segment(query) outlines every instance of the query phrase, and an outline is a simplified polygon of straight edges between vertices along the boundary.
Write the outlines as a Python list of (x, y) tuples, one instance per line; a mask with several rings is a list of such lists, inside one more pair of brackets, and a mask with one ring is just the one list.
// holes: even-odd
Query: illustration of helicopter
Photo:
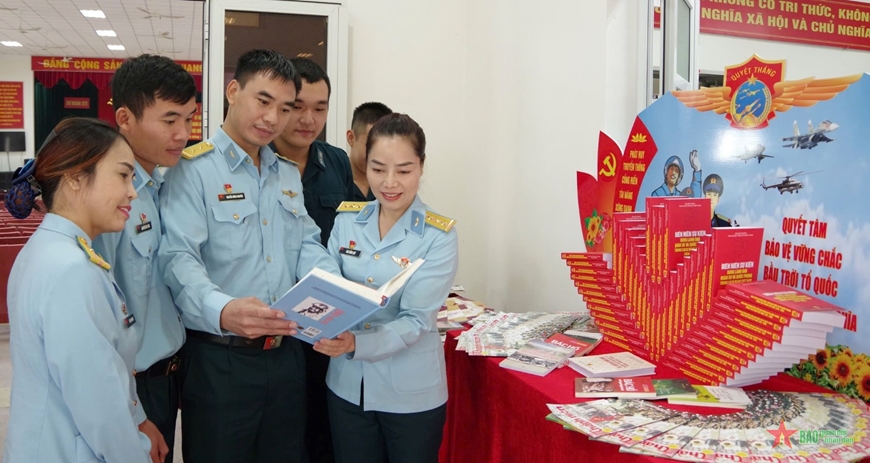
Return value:
[(782, 194), (785, 192), (795, 193), (804, 187), (803, 183), (794, 179), (794, 177), (822, 172), (824, 171), (817, 171), (804, 173), (803, 171), (793, 174), (778, 178), (783, 178), (783, 181), (777, 184), (767, 185), (762, 181), (761, 185), (764, 190), (767, 190), (771, 188), (775, 188)]

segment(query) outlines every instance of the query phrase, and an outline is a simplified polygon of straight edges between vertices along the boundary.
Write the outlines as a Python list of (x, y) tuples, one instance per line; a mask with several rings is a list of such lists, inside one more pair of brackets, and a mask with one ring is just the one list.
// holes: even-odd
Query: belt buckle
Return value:
[(174, 373), (178, 370), (181, 361), (180, 357), (176, 355), (171, 358), (166, 367), (164, 375), (168, 376)]
[(278, 336), (267, 336), (264, 341), (263, 350), (268, 350), (278, 348), (281, 344), (284, 337), (280, 335)]

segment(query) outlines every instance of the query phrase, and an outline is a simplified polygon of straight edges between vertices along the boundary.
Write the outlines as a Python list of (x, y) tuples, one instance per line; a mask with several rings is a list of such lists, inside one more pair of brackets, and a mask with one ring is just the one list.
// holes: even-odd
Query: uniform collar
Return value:
[[(216, 148), (223, 154), (229, 166), (232, 171), (236, 170), (246, 159), (250, 159), (246, 152), (220, 127), (211, 139)], [(277, 159), (272, 149), (267, 146), (259, 147), (259, 152), (261, 167), (265, 166), (273, 169), (277, 169)]]
[(151, 187), (155, 189), (159, 189), (163, 182), (163, 177), (156, 166), (152, 175), (148, 174), (143, 167), (137, 161), (135, 162), (133, 183), (134, 189), (138, 192), (145, 186)]
[(316, 141), (310, 146), (309, 150), (308, 165), (314, 165), (318, 166), (321, 170), (326, 171), (326, 166), (324, 156), (323, 148), (319, 142)]
[[(404, 237), (405, 230), (422, 237), (424, 232), (426, 212), (426, 206), (418, 196), (415, 196), (414, 200), (410, 206), (392, 228), (385, 238), (385, 241), (399, 229)], [(373, 230), (377, 239), (373, 242), (380, 242), (377, 217), (379, 213), (379, 209), (380, 205), (378, 201), (371, 201), (357, 215), (355, 221), (359, 223), (366, 223), (366, 229), (369, 231)]]
[(78, 236), (84, 238), (87, 243), (88, 247), (92, 247), (92, 240), (77, 224), (66, 218), (53, 213), (47, 213), (40, 225), (40, 228), (50, 231), (56, 232), (76, 240)]

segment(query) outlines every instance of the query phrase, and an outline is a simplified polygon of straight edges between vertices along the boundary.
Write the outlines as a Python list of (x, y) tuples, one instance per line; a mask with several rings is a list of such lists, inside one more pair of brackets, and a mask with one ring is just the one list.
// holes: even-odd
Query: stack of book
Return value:
[(500, 362), (500, 367), (540, 376), (544, 376), (559, 367), (564, 365), (567, 360), (575, 354), (574, 349), (570, 348), (562, 347), (540, 340), (531, 340)]
[(687, 379), (654, 379), (648, 376), (638, 377), (590, 378), (575, 378), (575, 398), (627, 398), (657, 400), (673, 397), (697, 397), (697, 392)]
[(563, 332), (584, 315), (573, 313), (564, 313), (528, 312), (522, 313), (486, 312), (477, 317), (473, 322), (472, 328), (461, 333), (457, 338), (457, 350), (465, 351), (468, 355), (483, 356), (495, 356), (506, 357), (530, 341), (536, 339), (545, 339), (556, 333)]
[(748, 395), (740, 388), (710, 386), (694, 385), (695, 393), (679, 394), (673, 395), (667, 398), (669, 404), (678, 405), (689, 405), (720, 408), (737, 409), (742, 410), (747, 408), (752, 402)]
[(757, 282), (763, 235), (762, 228), (711, 228), (709, 218), (710, 204), (708, 199), (647, 197), (646, 212), (614, 213), (612, 217), (612, 253), (562, 253), (574, 285), (582, 296), (598, 328), (608, 342), (649, 360), (677, 369), (699, 384), (739, 386), (756, 383), (794, 364), (825, 345), (825, 336), (837, 326), (855, 330), (854, 316), (843, 309), (774, 282)]
[(624, 377), (630, 377), (651, 375), (655, 373), (655, 365), (629, 352), (621, 352), (617, 353), (570, 358), (568, 364), (571, 368), (589, 378)]

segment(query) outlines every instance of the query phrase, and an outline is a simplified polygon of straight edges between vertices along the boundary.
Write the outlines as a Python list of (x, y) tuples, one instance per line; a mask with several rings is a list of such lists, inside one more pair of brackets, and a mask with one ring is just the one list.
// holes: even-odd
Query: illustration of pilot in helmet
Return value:
[(712, 227), (732, 227), (732, 220), (720, 214), (715, 211), (721, 196), (724, 191), (724, 183), (721, 177), (717, 174), (712, 174), (707, 176), (703, 183), (703, 189), (705, 197), (709, 198), (711, 203), (711, 223)]
[(668, 158), (663, 169), (664, 183), (651, 194), (651, 196), (695, 196), (700, 197), (701, 175), (701, 164), (696, 150), (692, 150), (689, 155), (690, 164), (693, 169), (692, 184), (684, 190), (682, 192), (678, 187), (683, 178), (684, 168), (681, 159), (677, 156), (672, 156)]

